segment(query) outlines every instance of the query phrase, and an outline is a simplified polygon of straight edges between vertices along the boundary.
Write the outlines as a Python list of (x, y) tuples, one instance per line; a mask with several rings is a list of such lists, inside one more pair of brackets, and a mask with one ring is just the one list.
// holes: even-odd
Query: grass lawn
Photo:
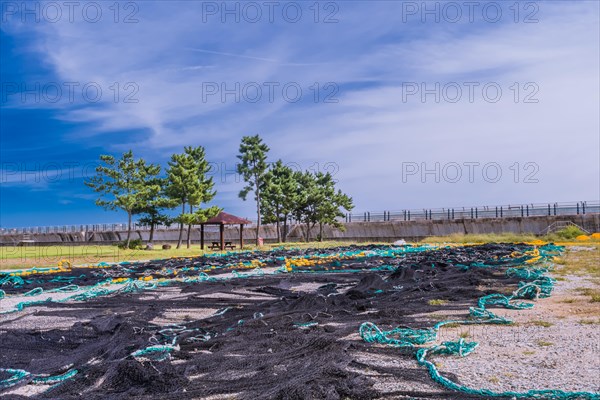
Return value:
[(421, 241), (424, 243), (430, 243), (434, 244), (441, 243), (454, 243), (458, 244), (477, 243), (502, 242), (530, 242), (541, 239), (532, 234), (530, 235), (507, 233), (502, 233), (498, 234), (454, 234), (443, 236), (431, 236)]
[(0, 268), (6, 269), (30, 268), (35, 266), (42, 267), (55, 266), (63, 259), (69, 260), (73, 264), (95, 264), (101, 262), (114, 262), (128, 260), (142, 260), (201, 254), (199, 246), (194, 246), (189, 249), (185, 248), (165, 250), (160, 249), (152, 250), (126, 250), (110, 245), (77, 245), (69, 246), (62, 245), (60, 246), (32, 246), (18, 247), (12, 246), (0, 247)]
[[(554, 273), (559, 276), (572, 275), (589, 276), (597, 280), (600, 280), (600, 243), (594, 242), (596, 243), (588, 243), (582, 246), (578, 243), (575, 247), (571, 246), (567, 246), (566, 251), (563, 256), (555, 259), (556, 269), (555, 267)], [(589, 248), (593, 248), (593, 250), (585, 250), (577, 249), (577, 246)]]
[[(0, 269), (18, 269), (55, 266), (62, 260), (69, 260), (73, 265), (82, 264), (96, 264), (102, 262), (111, 262), (158, 259), (177, 257), (193, 256), (221, 252), (208, 250), (201, 251), (199, 244), (194, 244), (188, 249), (184, 243), (180, 249), (175, 249), (174, 245), (170, 250), (162, 250), (162, 244), (157, 243), (154, 250), (129, 250), (121, 249), (114, 245), (32, 246), (19, 247), (13, 246), (6, 246), (0, 247)], [(289, 248), (325, 248), (353, 244), (348, 242), (326, 241), (324, 242), (268, 244), (259, 248), (252, 245), (245, 245), (243, 250), (269, 250), (275, 247), (282, 246)]]
[[(0, 247), (0, 269), (18, 269), (55, 266), (63, 259), (69, 260), (73, 265), (82, 264), (96, 264), (102, 262), (112, 262), (159, 259), (175, 257), (193, 256), (220, 252), (207, 250), (201, 251), (197, 243), (188, 249), (184, 243), (180, 249), (175, 249), (175, 245), (170, 250), (161, 250), (161, 243), (155, 243), (155, 250), (127, 250), (121, 249), (114, 245), (37, 246), (16, 247), (12, 246)], [(557, 269), (565, 274), (578, 272), (589, 273), (593, 276), (599, 276), (600, 252), (600, 240), (593, 240), (584, 242), (555, 242), (560, 245), (573, 246), (594, 247), (593, 251), (568, 251), (558, 262), (562, 267)], [(500, 234), (458, 235), (453, 235), (427, 238), (419, 243), (439, 244), (439, 243), (468, 244), (496, 242), (529, 242), (541, 239), (532, 235)], [(326, 241), (305, 243), (300, 242), (273, 244), (268, 244), (259, 248), (249, 244), (243, 250), (267, 250), (281, 246), (288, 248), (322, 248), (352, 245), (356, 242)], [(563, 266), (569, 264), (568, 270)]]
[(552, 234), (544, 236), (537, 236), (530, 234), (498, 233), (500, 234), (454, 234), (443, 236), (432, 236), (422, 240), (421, 242), (434, 244), (443, 243), (454, 243), (458, 244), (477, 243), (503, 242), (516, 243), (540, 241), (551, 242), (561, 245), (579, 245), (583, 246), (600, 244), (600, 239), (596, 239), (589, 237), (588, 241), (567, 240), (560, 238), (557, 234)]

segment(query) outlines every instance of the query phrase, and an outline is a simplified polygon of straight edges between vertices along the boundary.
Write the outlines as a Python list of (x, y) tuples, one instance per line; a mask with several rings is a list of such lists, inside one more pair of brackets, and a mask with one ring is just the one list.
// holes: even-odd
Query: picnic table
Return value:
[[(220, 243), (215, 241), (214, 240), (209, 248), (209, 249), (214, 250), (220, 249)], [(234, 248), (234, 244), (233, 246), (232, 242), (225, 242), (224, 245), (224, 249), (229, 249), (233, 250)]]

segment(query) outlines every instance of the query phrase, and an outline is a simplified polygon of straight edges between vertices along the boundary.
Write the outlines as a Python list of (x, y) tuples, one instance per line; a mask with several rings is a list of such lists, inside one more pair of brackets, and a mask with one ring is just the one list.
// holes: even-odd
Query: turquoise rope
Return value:
[(75, 369), (72, 369), (62, 374), (52, 376), (41, 374), (32, 374), (28, 371), (17, 369), (0, 369), (1, 372), (12, 375), (10, 377), (4, 380), (0, 381), (0, 387), (2, 389), (14, 386), (18, 384), (23, 383), (31, 378), (30, 382), (34, 384), (40, 384), (49, 385), (61, 383), (74, 377), (79, 372)]
[(23, 294), (23, 296), (35, 296), (40, 294), (43, 293), (43, 289), (40, 287), (36, 288), (35, 288)]
[(63, 293), (75, 291), (77, 291), (81, 288), (77, 285), (76, 285), (70, 284), (72, 285), (69, 285), (54, 289), (50, 290), (47, 290), (46, 293)]
[(0, 388), (7, 388), (15, 385), (20, 383), (30, 376), (30, 373), (24, 370), (16, 369), (0, 369), (0, 372), (12, 375), (8, 378), (0, 381)]
[(11, 284), (16, 287), (23, 285), (25, 283), (23, 279), (21, 277), (17, 276), (13, 276), (7, 275), (7, 276), (0, 280), (0, 286), (7, 284)]
[(72, 378), (78, 374), (78, 370), (73, 369), (59, 375), (51, 376), (33, 375), (32, 383), (37, 384), (43, 384), (50, 385), (54, 384), (61, 383)]
[(318, 325), (318, 322), (312, 321), (313, 322), (301, 323), (294, 323), (294, 327), (295, 326), (301, 329), (305, 329), (310, 327)]
[(145, 358), (150, 359), (154, 361), (163, 361), (170, 358), (170, 354), (176, 347), (169, 345), (153, 345), (155, 346), (150, 346), (144, 349), (138, 350), (130, 354), (135, 358)]

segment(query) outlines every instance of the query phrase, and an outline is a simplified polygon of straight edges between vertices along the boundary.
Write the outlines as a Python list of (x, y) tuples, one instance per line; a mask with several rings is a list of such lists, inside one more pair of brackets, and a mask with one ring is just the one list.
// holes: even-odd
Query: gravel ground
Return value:
[[(477, 341), (479, 345), (474, 352), (463, 358), (455, 356), (433, 356), (430, 360), (435, 362), (442, 375), (475, 389), (490, 389), (496, 391), (526, 391), (534, 389), (554, 389), (568, 391), (583, 391), (600, 392), (600, 303), (591, 303), (588, 297), (579, 295), (577, 288), (600, 288), (598, 284), (583, 277), (567, 276), (565, 280), (557, 281), (552, 297), (538, 300), (532, 309), (520, 310), (492, 309), (494, 313), (508, 317), (516, 323), (512, 326), (492, 325), (479, 325), (450, 328), (441, 328), (439, 341), (455, 340), (462, 336), (467, 341)], [(357, 353), (356, 360), (378, 370), (385, 369), (391, 373), (374, 372), (372, 376), (378, 382), (375, 388), (389, 394), (391, 398), (409, 398), (401, 394), (405, 391), (417, 391), (427, 398), (447, 398), (443, 388), (432, 385), (426, 369), (419, 366), (415, 360), (407, 357), (391, 357), (387, 354)], [(436, 312), (433, 318), (443, 320), (449, 316), (456, 317), (455, 313)], [(412, 370), (426, 379), (413, 379)], [(394, 370), (401, 370), (401, 374), (393, 374)]]
[(594, 324), (583, 324), (579, 321), (589, 317), (591, 311), (596, 317), (600, 317), (600, 303), (590, 303), (588, 299), (582, 298), (576, 303), (559, 303), (567, 296), (572, 297), (576, 288), (591, 286), (590, 282), (580, 277), (567, 277), (568, 281), (558, 281), (552, 298), (539, 300), (533, 309), (520, 311), (504, 310), (494, 310), (499, 314), (510, 317), (518, 324), (514, 327), (480, 326), (461, 330), (470, 334), (469, 340), (479, 341), (479, 345), (475, 352), (464, 358), (450, 357), (438, 357), (433, 359), (442, 363), (442, 372), (450, 371), (456, 374), (462, 383), (477, 388), (487, 388), (497, 391), (526, 391), (532, 389), (556, 389), (568, 391), (585, 391), (600, 392), (600, 329), (599, 320)]

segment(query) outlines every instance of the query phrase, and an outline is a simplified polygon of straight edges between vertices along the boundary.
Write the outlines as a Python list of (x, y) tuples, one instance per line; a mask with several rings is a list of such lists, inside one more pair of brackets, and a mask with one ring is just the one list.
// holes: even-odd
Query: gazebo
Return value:
[(218, 225), (220, 233), (220, 249), (223, 250), (225, 249), (224, 231), (224, 225), (240, 225), (240, 248), (243, 248), (243, 228), (245, 224), (250, 224), (251, 221), (235, 216), (225, 212), (221, 212), (216, 216), (209, 219), (205, 222), (200, 224), (201, 228), (200, 234), (201, 249), (204, 249), (204, 225)]

